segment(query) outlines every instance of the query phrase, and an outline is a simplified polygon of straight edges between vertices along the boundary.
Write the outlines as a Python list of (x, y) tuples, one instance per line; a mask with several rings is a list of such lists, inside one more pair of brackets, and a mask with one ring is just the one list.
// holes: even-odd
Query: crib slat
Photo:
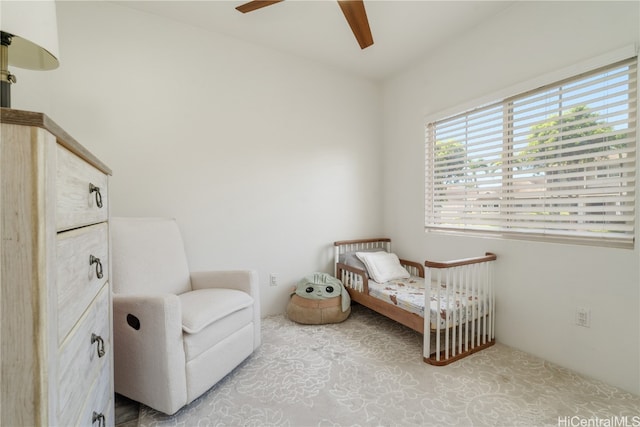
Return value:
[(482, 305), (482, 309), (483, 307), (482, 314), (483, 314), (482, 319), (483, 325), (482, 340), (482, 344), (485, 344), (487, 341), (487, 329), (488, 307), (488, 303), (487, 298), (489, 294), (487, 286), (488, 286), (487, 269), (485, 265), (483, 265), (483, 280)]
[(455, 304), (455, 300), (452, 300), (453, 276), (455, 272), (455, 269), (448, 269), (447, 271), (445, 284), (446, 290), (446, 298), (444, 306), (445, 316), (445, 337), (447, 338), (445, 344), (445, 360), (451, 357), (450, 352), (450, 342), (449, 338), (451, 334), (451, 329), (454, 325), (451, 320), (451, 309)]
[[(467, 321), (467, 326), (465, 329), (464, 352), (469, 351), (469, 343), (470, 339), (469, 335), (470, 329), (468, 323), (469, 318), (470, 319), (471, 315), (470, 310), (471, 308), (468, 302), (465, 306), (465, 318)], [(467, 278), (465, 289), (465, 295), (470, 295), (472, 291), (471, 286), (472, 282), (471, 280), (472, 278), (470, 266), (466, 269), (468, 273)]]
[[(493, 318), (492, 324), (493, 328), (492, 339), (496, 338), (495, 337), (495, 324), (496, 320), (495, 320), (496, 300), (496, 294), (495, 287), (492, 286), (492, 320)], [(495, 283), (493, 281), (493, 271), (491, 271), (491, 283)]]
[[(464, 353), (464, 348), (463, 346), (466, 341), (464, 338), (464, 333), (465, 331), (463, 319), (467, 319), (465, 318), (463, 310), (465, 310), (467, 304), (461, 303), (458, 309), (459, 316), (458, 335), (458, 353)], [(460, 268), (460, 281), (458, 289), (462, 296), (466, 293), (464, 287), (468, 280), (468, 268)]]
[[(442, 271), (438, 270), (437, 278), (436, 299), (437, 303), (436, 304), (437, 309), (436, 312), (436, 361), (440, 361), (441, 350), (440, 343), (440, 315), (441, 309), (440, 305), (441, 295), (441, 288), (440, 284), (442, 283)], [(425, 332), (426, 335), (426, 329)]]
[[(465, 318), (467, 322), (465, 330), (464, 349), (465, 352), (469, 351), (469, 343), (471, 339), (470, 334), (470, 326), (468, 320), (472, 317), (471, 310), (471, 306), (467, 300), (464, 308), (465, 312)], [(466, 267), (467, 274), (465, 286), (465, 295), (471, 295), (472, 291), (472, 272), (470, 267)]]
[(452, 352), (451, 356), (453, 357), (456, 355), (457, 343), (456, 339), (457, 337), (456, 331), (458, 326), (461, 322), (458, 321), (458, 308), (459, 306), (455, 303), (457, 288), (459, 281), (459, 276), (461, 270), (457, 269), (453, 272), (452, 291), (454, 298), (454, 305), (451, 311), (452, 313), (452, 321), (451, 336), (452, 342), (451, 349), (452, 347)]
[(477, 303), (478, 299), (478, 291), (480, 284), (480, 279), (478, 276), (479, 273), (477, 265), (474, 265), (472, 272), (473, 281), (472, 288), (472, 314), (471, 319), (478, 319), (477, 321), (472, 321), (471, 326), (471, 336), (472, 336), (470, 348), (473, 349), (478, 344), (479, 328), (479, 308)]
[(430, 306), (432, 289), (431, 285), (432, 281), (432, 269), (426, 269), (425, 274), (425, 299), (424, 303), (423, 330), (423, 360), (429, 360), (431, 357), (431, 319), (431, 311)]

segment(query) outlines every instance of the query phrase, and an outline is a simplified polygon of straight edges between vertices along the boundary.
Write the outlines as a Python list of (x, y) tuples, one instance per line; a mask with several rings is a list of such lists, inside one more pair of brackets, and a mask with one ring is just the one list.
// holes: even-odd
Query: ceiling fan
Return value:
[[(364, 5), (363, 0), (337, 0), (338, 3), (361, 49), (365, 49), (373, 44), (373, 38), (371, 32)], [(247, 13), (282, 1), (284, 0), (254, 0), (236, 7), (237, 10), (243, 13)]]

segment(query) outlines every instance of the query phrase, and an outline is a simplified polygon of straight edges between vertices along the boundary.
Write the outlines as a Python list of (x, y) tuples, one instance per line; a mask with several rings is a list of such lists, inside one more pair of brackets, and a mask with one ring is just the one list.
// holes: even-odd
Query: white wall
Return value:
[[(377, 203), (382, 178), (376, 167), (381, 162), (380, 86), (328, 69), (317, 64), (106, 2), (58, 2), (61, 64), (59, 70), (43, 73), (15, 69), (19, 82), (13, 88), (13, 108), (43, 111), (114, 170), (110, 188), (112, 216), (168, 216), (178, 218), (192, 269), (256, 268), (262, 284), (262, 314), (283, 313), (291, 288), (303, 275), (316, 270), (332, 271), (332, 241), (380, 233), (382, 214), (369, 208)], [(277, 273), (279, 287), (268, 286), (268, 273)]]
[[(424, 233), (424, 117), (483, 98), (520, 83), (639, 41), (639, 2), (518, 2), (497, 16), (434, 52), (420, 64), (387, 81), (383, 90), (384, 116), (385, 120), (383, 157), (385, 162), (384, 222), (387, 233), (395, 242), (394, 249), (405, 257), (447, 259), (478, 255), (488, 251), (496, 252), (499, 258), (496, 268), (497, 294), (497, 340), (633, 392), (640, 394), (640, 335), (639, 250), (625, 250), (508, 240), (445, 236)], [(591, 307), (592, 325), (589, 329), (575, 325), (575, 311), (578, 306)]]
[[(58, 10), (62, 66), (52, 73), (15, 70), (19, 80), (12, 90), (14, 108), (45, 112), (113, 169), (111, 184), (112, 215), (167, 215), (179, 219), (192, 269), (249, 267), (259, 270), (264, 314), (282, 312), (288, 299), (287, 288), (310, 270), (330, 270), (332, 240), (378, 235), (383, 228), (394, 240), (394, 249), (408, 259), (444, 259), (474, 255), (490, 250), (499, 254), (496, 276), (498, 288), (498, 340), (640, 394), (639, 251), (435, 235), (423, 233), (424, 155), (424, 118), (557, 69), (633, 42), (638, 42), (638, 2), (521, 2), (430, 55), (423, 63), (387, 81), (382, 96), (374, 84), (299, 59), (109, 3), (95, 2), (59, 2)], [(576, 306), (591, 306), (593, 327), (586, 329), (573, 325)], [(266, 283), (270, 272), (278, 273), (281, 286), (272, 288)], [(380, 206), (379, 185), (383, 185), (384, 216), (371, 207)], [(384, 159), (384, 174), (377, 169)]]

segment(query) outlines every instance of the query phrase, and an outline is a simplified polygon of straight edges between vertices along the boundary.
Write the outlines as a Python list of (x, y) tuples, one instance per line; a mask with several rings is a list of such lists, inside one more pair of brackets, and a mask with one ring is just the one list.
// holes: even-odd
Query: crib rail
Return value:
[(445, 365), (469, 354), (495, 344), (495, 295), (492, 277), (492, 268), (497, 256), (487, 252), (485, 256), (445, 262), (425, 261), (425, 305), (424, 330), (433, 332), (424, 334), (423, 356), (426, 363), (437, 365)]
[(368, 278), (365, 271), (354, 267), (339, 263), (336, 263), (336, 274), (333, 276), (341, 280), (346, 289), (351, 289), (363, 293), (368, 294)]
[[(387, 238), (371, 238), (369, 239), (346, 240), (334, 242), (334, 277), (340, 279), (347, 288), (361, 292), (368, 293), (368, 279), (366, 273), (362, 270), (340, 263), (340, 256), (347, 253), (361, 251), (369, 251), (379, 249), (387, 252), (391, 252), (391, 239)], [(424, 268), (422, 264), (408, 260), (400, 259), (400, 262), (412, 276), (424, 277)]]
[[(408, 311), (402, 309), (369, 295), (368, 280), (367, 273), (363, 270), (347, 265), (341, 263), (337, 263), (337, 273), (336, 277), (340, 279), (349, 292), (352, 301), (363, 305), (420, 333), (424, 332), (423, 327), (424, 323), (422, 317)], [(400, 263), (415, 276), (424, 277), (424, 271), (422, 265), (410, 261), (400, 260)]]
[(334, 242), (334, 256), (335, 260), (334, 265), (334, 277), (338, 277), (337, 266), (341, 255), (351, 252), (356, 252), (358, 251), (379, 249), (387, 252), (391, 252), (391, 239), (387, 238), (372, 238), (368, 239), (346, 240)]
[[(334, 276), (342, 281), (343, 285), (349, 289), (368, 294), (368, 277), (365, 271), (339, 262), (335, 264), (335, 272)], [(424, 268), (421, 264), (409, 260), (399, 259), (400, 263), (411, 275), (424, 278), (425, 277)]]

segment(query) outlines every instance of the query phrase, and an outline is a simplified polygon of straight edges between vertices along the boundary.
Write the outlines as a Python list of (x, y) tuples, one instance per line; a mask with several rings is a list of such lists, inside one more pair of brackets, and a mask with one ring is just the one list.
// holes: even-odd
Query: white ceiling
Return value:
[(336, 1), (332, 0), (289, 0), (245, 14), (234, 9), (245, 1), (184, 1), (129, 1), (116, 1), (121, 5), (173, 19), (211, 31), (292, 54), (342, 69), (375, 80), (381, 80), (425, 58), (429, 51), (467, 31), (511, 5), (514, 1), (435, 1), (365, 0), (365, 5), (375, 44), (365, 50), (360, 49)]

